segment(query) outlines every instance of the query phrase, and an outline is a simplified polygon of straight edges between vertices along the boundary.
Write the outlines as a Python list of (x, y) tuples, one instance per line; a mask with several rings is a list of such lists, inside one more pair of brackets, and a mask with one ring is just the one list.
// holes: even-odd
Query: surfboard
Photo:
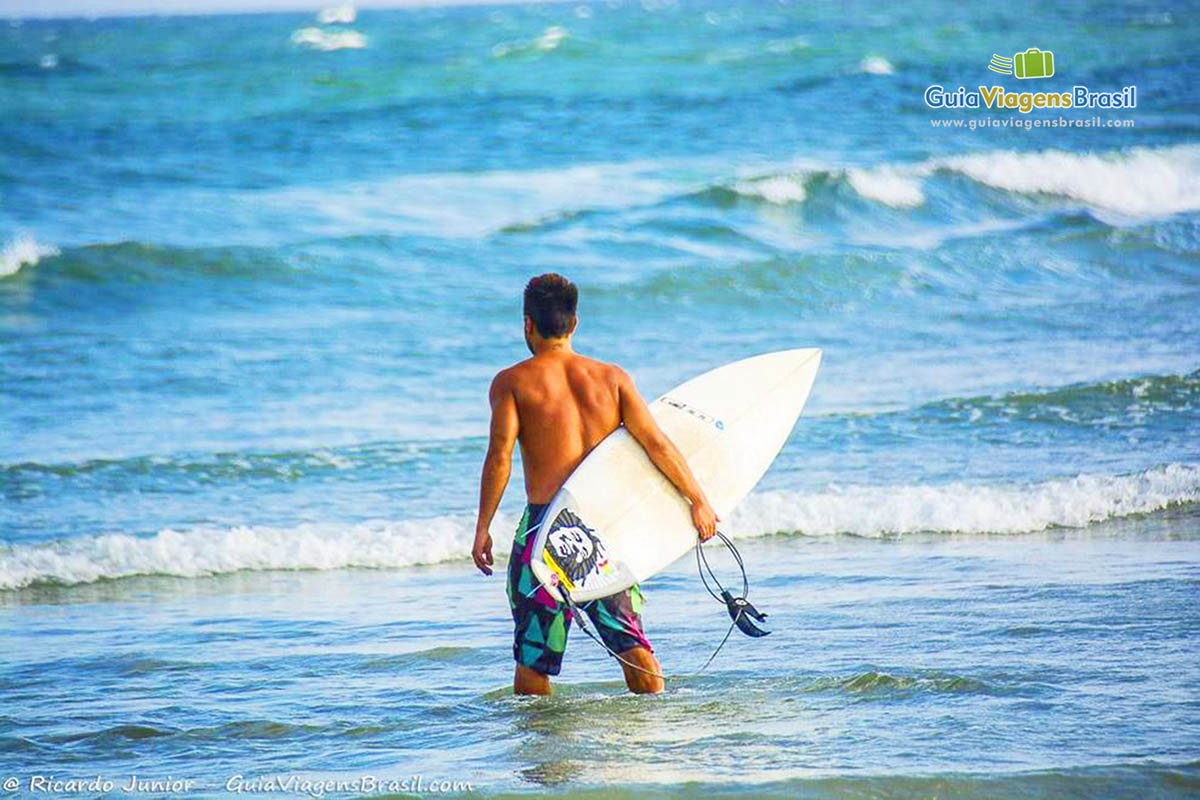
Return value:
[[(558, 588), (565, 588), (574, 602), (581, 603), (622, 591), (669, 566), (698, 543), (689, 504), (655, 466), (633, 436), (622, 425), (587, 454), (550, 502), (533, 542), (531, 565), (535, 576), (556, 600), (563, 600)], [(810, 393), (821, 359), (821, 350), (813, 348), (771, 352), (730, 363), (690, 379), (654, 400), (648, 407), (660, 427), (680, 451), (718, 514), (724, 520), (761, 479), (790, 435)]]

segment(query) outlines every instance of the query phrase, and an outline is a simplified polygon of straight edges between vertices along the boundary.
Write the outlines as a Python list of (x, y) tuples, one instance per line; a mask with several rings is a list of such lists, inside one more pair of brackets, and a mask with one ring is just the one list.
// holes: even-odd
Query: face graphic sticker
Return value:
[(574, 585), (581, 585), (588, 576), (596, 571), (596, 566), (608, 560), (602, 543), (588, 527), (570, 510), (564, 509), (556, 518), (546, 541), (550, 553), (555, 563)]
[(576, 563), (581, 563), (590, 557), (594, 551), (593, 541), (582, 527), (572, 526), (558, 529), (551, 537), (554, 541), (555, 550), (559, 556), (568, 556), (570, 560)]

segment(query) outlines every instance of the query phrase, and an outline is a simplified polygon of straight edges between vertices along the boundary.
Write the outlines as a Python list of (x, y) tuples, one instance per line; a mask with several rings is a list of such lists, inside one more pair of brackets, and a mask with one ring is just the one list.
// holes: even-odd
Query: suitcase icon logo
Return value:
[(1013, 75), (1019, 79), (1046, 78), (1054, 75), (1054, 59), (1052, 51), (1044, 51), (1037, 48), (1030, 48), (1024, 52), (1014, 54), (1011, 58), (993, 54), (988, 67), (991, 71), (1003, 74)]

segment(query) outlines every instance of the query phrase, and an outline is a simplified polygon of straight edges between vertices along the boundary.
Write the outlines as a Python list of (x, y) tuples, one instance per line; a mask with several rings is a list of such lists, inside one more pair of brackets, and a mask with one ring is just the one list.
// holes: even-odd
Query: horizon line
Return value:
[[(79, 9), (80, 3), (67, 1), (62, 9), (48, 9), (46, 0), (28, 0), (31, 7), (26, 14), (19, 8), (0, 8), (0, 19), (10, 23), (26, 21), (79, 19), (88, 20), (153, 17), (198, 17), (267, 14), (314, 14), (324, 9), (344, 5), (352, 6), (357, 12), (446, 7), (538, 5), (567, 3), (579, 0), (367, 0), (363, 3), (313, 0), (282, 0), (277, 3), (259, 0), (206, 3), (201, 0), (195, 4), (175, 9), (155, 7), (161, 5), (152, 1), (130, 3), (131, 8), (104, 8), (108, 3), (98, 0), (95, 10)], [(619, 4), (623, 4), (623, 0), (615, 0)], [(614, 0), (604, 1), (611, 4)]]

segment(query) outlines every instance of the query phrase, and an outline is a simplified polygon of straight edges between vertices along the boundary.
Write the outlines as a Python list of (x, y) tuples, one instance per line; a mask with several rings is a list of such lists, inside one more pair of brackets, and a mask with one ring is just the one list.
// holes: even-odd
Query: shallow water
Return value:
[[(508, 688), (510, 625), (494, 611), (505, 602), (500, 581), (465, 577), (461, 563), (388, 570), (238, 573), (203, 579), (142, 577), (72, 586), (28, 588), (4, 595), (5, 690), (22, 715), (6, 721), (6, 757), (14, 764), (55, 764), (57, 773), (170, 774), (219, 788), (231, 775), (301, 775), (311, 779), (417, 776), (466, 780), (482, 793), (592, 790), (596, 796), (629, 796), (682, 783), (689, 794), (806, 796), (949, 794), (953, 796), (1181, 796), (1200, 787), (1200, 764), (1196, 762), (1200, 555), (1194, 511), (1101, 524), (1091, 529), (1018, 535), (782, 536), (751, 539), (743, 544), (755, 602), (770, 614), (768, 639), (732, 638), (708, 672), (694, 675), (728, 624), (721, 606), (698, 600), (694, 565), (686, 561), (647, 584), (646, 618), (670, 681), (664, 696), (628, 696), (615, 663), (575, 630), (554, 698), (514, 698)], [(455, 613), (430, 613), (432, 597)]]
[[(765, 5), (644, 2), (375, 11), (318, 35), (310, 14), (43, 21), (0, 24), (0, 506), (0, 775), (188, 777), (214, 795), (234, 773), (470, 780), (477, 793), (588, 796), (1185, 797), (1200, 789), (1197, 632), (1200, 577), (1200, 164), (1195, 20), (1185, 7), (1146, 10), (1106, 3), (998, 7)], [(774, 467), (726, 525), (747, 560), (755, 603), (770, 613), (768, 640), (732, 639), (705, 674), (690, 677), (726, 632), (722, 609), (707, 599), (687, 559), (645, 585), (647, 629), (673, 681), (664, 697), (626, 697), (614, 664), (576, 632), (553, 700), (511, 697), (510, 627), (501, 579), (476, 576), (467, 561), (492, 373), (521, 356), (519, 290), (533, 272), (560, 270), (581, 285), (580, 351), (622, 363), (651, 397), (706, 368), (778, 347), (822, 347), (825, 358), (807, 410)], [(986, 58), (1036, 45), (1054, 49), (1063, 86), (1140, 87), (1135, 128), (934, 130), (931, 118), (984, 119), (989, 112), (931, 112), (920, 99), (927, 84), (1025, 83), (986, 72)], [(492, 531), (504, 554), (523, 499), (517, 476)]]

